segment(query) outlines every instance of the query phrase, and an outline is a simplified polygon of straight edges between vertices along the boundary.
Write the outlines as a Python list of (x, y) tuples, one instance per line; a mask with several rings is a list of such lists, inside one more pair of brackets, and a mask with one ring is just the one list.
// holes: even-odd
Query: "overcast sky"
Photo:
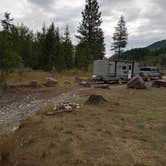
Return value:
[[(110, 50), (109, 52), (110, 44), (112, 41), (112, 34), (114, 33), (114, 29), (121, 14), (125, 16), (127, 24), (129, 36), (129, 40), (128, 44), (127, 49), (138, 47), (143, 47), (148, 45), (158, 40), (166, 39), (166, 0), (98, 0), (101, 8), (103, 21), (102, 27), (104, 31), (105, 35), (105, 41), (107, 48), (107, 55), (111, 55)], [(0, 11), (0, 18), (2, 18), (4, 12), (10, 12), (15, 19), (15, 22), (23, 23), (35, 31), (40, 29), (44, 22), (47, 26), (52, 21), (54, 21), (56, 26), (59, 26), (62, 31), (64, 29), (65, 25), (69, 25), (72, 37), (74, 43), (78, 42), (77, 41), (74, 36), (75, 36), (77, 32), (77, 28), (81, 19), (81, 12), (84, 8), (85, 0), (1, 0)]]

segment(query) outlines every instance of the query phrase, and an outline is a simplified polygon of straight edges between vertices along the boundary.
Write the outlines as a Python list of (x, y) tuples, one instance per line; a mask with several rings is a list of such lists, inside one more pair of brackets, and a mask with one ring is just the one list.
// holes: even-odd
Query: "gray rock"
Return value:
[(47, 81), (44, 85), (48, 87), (54, 87), (58, 84), (58, 80), (55, 79), (51, 77), (47, 78)]
[(64, 110), (70, 112), (73, 111), (73, 108), (69, 105), (66, 105), (64, 108), (66, 109)]
[(147, 88), (145, 84), (145, 82), (142, 78), (138, 76), (139, 77), (135, 77), (128, 82), (127, 87), (127, 88), (136, 89), (146, 89)]

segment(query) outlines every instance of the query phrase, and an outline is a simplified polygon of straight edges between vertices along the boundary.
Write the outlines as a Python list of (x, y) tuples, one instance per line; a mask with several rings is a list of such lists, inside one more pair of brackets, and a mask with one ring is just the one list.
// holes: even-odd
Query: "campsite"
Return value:
[[(18, 75), (10, 76), (9, 82), (16, 87), (10, 91), (2, 98), (0, 103), (1, 107), (8, 108), (9, 114), (4, 118), (2, 111), (0, 121), (1, 127), (1, 131), (10, 131), (10, 134), (1, 138), (0, 150), (4, 153), (1, 153), (9, 159), (3, 161), (3, 165), (10, 165), (14, 163), (21, 166), (38, 165), (44, 166), (57, 164), (58, 165), (115, 165), (164, 165), (165, 161), (165, 137), (166, 139), (165, 128), (166, 88), (159, 88), (151, 87), (152, 82), (146, 82), (147, 89), (137, 90), (139, 89), (127, 89), (126, 84), (119, 85), (117, 84), (111, 84), (110, 89), (106, 89), (91, 87), (85, 87), (81, 85), (75, 80), (75, 76), (57, 75), (50, 74), (52, 77), (58, 80), (58, 84), (54, 87), (24, 87), (20, 85), (28, 85), (38, 75), (37, 81), (41, 84), (45, 82), (49, 73), (37, 72), (27, 72), (22, 76)], [(79, 105), (78, 109), (64, 112), (55, 112), (55, 114), (46, 114), (54, 110), (55, 106), (63, 102), (76, 103)], [(101, 95), (107, 101), (96, 104), (85, 104), (90, 95)], [(82, 79), (87, 79), (88, 75), (84, 75), (80, 73)], [(7, 118), (4, 127), (2, 121)], [(36, 111), (35, 115), (32, 109)], [(9, 95), (12, 98), (8, 99)], [(17, 123), (19, 119), (20, 123)]]
[(24, 0), (1, 0), (0, 11), (0, 166), (166, 166), (166, 40), (165, 25), (166, 3), (162, 0), (158, 1), (154, 0), (142, 1), (136, 0)]

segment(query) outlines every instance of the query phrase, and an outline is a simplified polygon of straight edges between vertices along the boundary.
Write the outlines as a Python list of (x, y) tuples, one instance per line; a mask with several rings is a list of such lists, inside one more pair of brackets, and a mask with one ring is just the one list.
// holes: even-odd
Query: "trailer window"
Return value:
[(129, 64), (129, 70), (133, 69), (132, 68), (131, 64), (130, 66)]
[(122, 66), (124, 67), (121, 69), (126, 70), (126, 66)]
[(151, 71), (151, 68), (141, 68), (140, 71)]

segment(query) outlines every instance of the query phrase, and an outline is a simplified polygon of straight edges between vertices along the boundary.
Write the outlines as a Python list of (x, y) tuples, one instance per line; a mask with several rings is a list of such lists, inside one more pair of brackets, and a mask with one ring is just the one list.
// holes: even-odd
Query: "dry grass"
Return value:
[(40, 109), (37, 114), (40, 115), (45, 115), (49, 112), (52, 112), (53, 111), (55, 106), (53, 106), (55, 105), (51, 103), (49, 104), (48, 104), (42, 108), (41, 107), (41, 111)]
[(25, 85), (29, 84), (29, 82), (33, 80), (36, 80), (40, 83), (38, 84), (43, 84), (46, 80), (46, 78), (51, 77), (55, 78), (55, 79), (59, 80), (60, 84), (64, 83), (65, 80), (73, 81), (75, 76), (86, 77), (91, 77), (92, 75), (89, 71), (85, 72), (86, 71), (72, 70), (71, 71), (67, 71), (59, 73), (56, 72), (52, 73), (40, 71), (24, 71), (20, 73), (13, 73), (8, 76), (7, 81), (9, 85)]
[[(166, 136), (166, 89), (160, 89), (150, 88), (147, 90), (129, 90), (122, 86), (115, 86), (110, 90), (97, 90), (95, 89), (82, 91), (82, 98), (74, 101), (82, 104), (81, 110), (78, 112), (57, 114), (57, 115), (49, 117), (45, 116), (39, 114), (27, 120), (25, 124), (16, 132), (15, 136), (19, 140), (14, 155), (10, 158), (13, 160), (17, 160), (17, 162), (20, 166), (24, 165), (53, 166), (120, 166), (144, 166), (163, 166), (166, 162), (166, 142), (165, 144)], [(86, 99), (88, 94), (101, 94), (111, 103), (99, 106), (87, 106), (83, 105)]]
[(1, 136), (0, 139), (0, 165), (5, 165), (10, 163), (10, 155), (12, 155), (15, 149), (16, 145), (15, 139), (14, 136), (8, 135), (6, 136)]

